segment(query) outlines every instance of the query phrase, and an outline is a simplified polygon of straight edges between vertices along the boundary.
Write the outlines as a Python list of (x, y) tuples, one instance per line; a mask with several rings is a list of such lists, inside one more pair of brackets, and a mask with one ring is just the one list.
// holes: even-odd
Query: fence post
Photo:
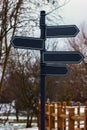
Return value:
[(62, 111), (62, 107), (63, 106), (59, 105), (57, 107), (58, 111), (57, 109), (57, 126), (58, 130), (63, 130), (63, 119), (61, 117)]
[(50, 106), (50, 130), (55, 129), (55, 103), (53, 101), (52, 104)]
[(69, 130), (74, 130), (74, 119), (73, 121), (72, 116), (74, 116), (74, 107), (70, 107), (69, 110)]
[[(63, 102), (63, 114), (67, 115), (66, 114), (66, 107), (67, 103), (65, 102)], [(66, 119), (63, 119), (64, 126), (64, 130), (66, 130)]]
[(84, 130), (87, 130), (87, 108), (85, 108), (85, 119), (84, 126)]
[[(77, 115), (81, 116), (80, 115), (80, 102), (77, 102)], [(77, 128), (80, 128), (80, 121), (76, 122), (78, 123)]]
[(73, 102), (71, 100), (69, 103), (69, 106), (73, 106)]
[(84, 124), (85, 122), (84, 126), (84, 130), (87, 130), (87, 102), (85, 102), (85, 119)]
[(45, 105), (45, 124), (46, 126), (45, 127), (49, 129), (50, 127), (50, 105), (48, 101)]

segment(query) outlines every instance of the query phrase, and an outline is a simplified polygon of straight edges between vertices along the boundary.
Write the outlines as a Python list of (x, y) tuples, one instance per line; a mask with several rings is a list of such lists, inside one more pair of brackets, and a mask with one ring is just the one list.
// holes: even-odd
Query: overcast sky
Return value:
[[(79, 26), (85, 22), (86, 24), (87, 22), (87, 0), (70, 0), (70, 2), (66, 5), (63, 7), (62, 8), (62, 13), (61, 11), (64, 23), (63, 21), (63, 23), (68, 25), (71, 24), (75, 24), (79, 29)], [(66, 43), (61, 43), (60, 47), (61, 46), (63, 48), (67, 46)]]
[(70, 0), (70, 2), (62, 8), (62, 13), (63, 19), (65, 24), (75, 24), (78, 25), (76, 24), (80, 25), (82, 22), (86, 21), (84, 22), (87, 22), (87, 0)]

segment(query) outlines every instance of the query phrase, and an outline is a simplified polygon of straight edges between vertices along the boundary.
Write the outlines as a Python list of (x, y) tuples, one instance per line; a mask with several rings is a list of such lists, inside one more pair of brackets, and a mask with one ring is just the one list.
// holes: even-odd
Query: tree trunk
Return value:
[[(27, 121), (26, 128), (31, 128), (32, 126), (31, 127), (32, 119), (32, 113), (31, 116), (28, 109), (27, 111)], [(30, 118), (29, 119), (29, 117), (30, 117)]]
[(16, 107), (16, 121), (19, 121), (19, 115), (18, 117), (19, 111)]

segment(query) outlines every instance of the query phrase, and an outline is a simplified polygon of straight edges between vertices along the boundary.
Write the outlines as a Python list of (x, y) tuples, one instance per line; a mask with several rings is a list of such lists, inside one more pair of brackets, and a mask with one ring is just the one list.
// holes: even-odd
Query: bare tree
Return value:
[[(73, 66), (69, 67), (73, 70), (72, 71), (76, 72), (74, 71), (77, 70), (75, 75), (74, 76), (74, 82), (77, 82), (73, 85), (78, 87), (75, 87), (75, 91), (79, 96), (76, 97), (81, 97), (83, 101), (87, 99), (86, 93), (87, 89), (86, 91), (87, 81), (86, 83), (87, 79), (87, 75), (86, 77), (87, 73), (87, 52), (86, 54), (87, 50), (87, 38), (86, 29), (85, 27), (87, 26), (86, 24), (82, 24), (80, 28), (80, 32), (76, 38), (73, 38), (68, 40), (70, 45), (71, 45), (72, 49), (78, 51), (79, 51), (83, 54), (84, 58), (84, 60), (78, 65), (76, 66), (78, 67)], [(75, 69), (76, 68), (78, 69)]]
[(21, 52), (16, 51), (16, 55), (15, 53), (14, 57), (11, 55), (8, 61), (9, 62), (7, 72), (7, 79), (6, 79), (4, 84), (4, 88), (6, 88), (4, 93), (9, 91), (9, 94), (11, 91), (11, 95), (5, 95), (4, 94), (5, 100), (7, 96), (10, 102), (12, 101), (10, 100), (15, 100), (15, 105), (17, 121), (19, 120), (18, 115), (20, 111), (25, 111), (27, 116), (27, 126), (25, 127), (31, 127), (32, 119), (32, 117), (36, 115), (37, 107), (37, 103), (39, 99), (39, 80), (40, 82), (39, 75), (39, 59), (35, 58), (37, 57), (34, 58), (38, 60), (32, 61), (31, 54), (29, 51)]
[[(34, 1), (28, 0), (16, 0), (18, 1), (12, 0), (3, 0), (1, 1), (0, 2), (0, 54), (1, 62), (0, 60), (1, 70), (0, 88), (0, 95), (2, 91), (2, 86), (5, 74), (6, 68), (8, 61), (10, 51), (11, 47), (10, 41), (12, 37), (16, 34), (17, 35), (21, 34), (22, 36), (24, 35), (29, 36), (33, 35), (34, 36), (38, 36), (38, 34), (41, 34), (36, 31), (38, 30), (39, 32), (39, 19), (40, 11), (43, 9), (47, 10), (47, 20), (51, 26), (55, 21), (58, 22), (54, 24), (58, 24), (62, 17), (59, 15), (57, 9), (61, 9), (59, 8), (63, 6), (68, 2), (68, 0), (64, 0), (63, 3), (62, 3), (57, 0), (49, 1), (50, 0), (43, 1), (37, 0), (39, 1), (33, 0)], [(52, 19), (53, 17), (53, 21)]]
[(0, 15), (1, 13), (0, 18), (0, 52), (1, 62), (0, 60), (1, 64), (0, 64), (2, 69), (1, 73), (2, 71), (2, 73), (0, 81), (0, 96), (2, 92), (2, 85), (5, 74), (5, 72), (8, 60), (11, 47), (11, 43), (9, 43), (9, 39), (14, 36), (16, 29), (18, 21), (18, 16), (19, 12), (22, 2), (22, 0), (19, 0), (16, 2), (12, 0), (13, 1), (8, 0), (5, 0), (1, 1), (1, 3), (0, 8), (1, 6)]

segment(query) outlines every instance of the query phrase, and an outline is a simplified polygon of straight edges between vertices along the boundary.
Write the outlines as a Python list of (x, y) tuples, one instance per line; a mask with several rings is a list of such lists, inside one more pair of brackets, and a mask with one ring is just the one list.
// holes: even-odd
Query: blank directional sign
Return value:
[(84, 56), (78, 51), (46, 51), (48, 52), (44, 52), (43, 55), (43, 62), (46, 63), (62, 63), (71, 64), (69, 63), (73, 64), (77, 64), (81, 62), (84, 58)]
[(44, 69), (44, 73), (42, 73), (48, 76), (66, 76), (68, 74), (68, 70), (66, 66), (61, 66), (63, 65), (59, 66), (47, 65), (45, 65)]
[(62, 25), (58, 26), (47, 26), (46, 35), (47, 38), (60, 38), (71, 37), (75, 37), (79, 32), (79, 30), (76, 25)]
[(15, 36), (11, 41), (12, 45), (16, 48), (23, 49), (33, 49), (42, 50), (44, 45), (43, 39), (37, 38), (25, 37)]

